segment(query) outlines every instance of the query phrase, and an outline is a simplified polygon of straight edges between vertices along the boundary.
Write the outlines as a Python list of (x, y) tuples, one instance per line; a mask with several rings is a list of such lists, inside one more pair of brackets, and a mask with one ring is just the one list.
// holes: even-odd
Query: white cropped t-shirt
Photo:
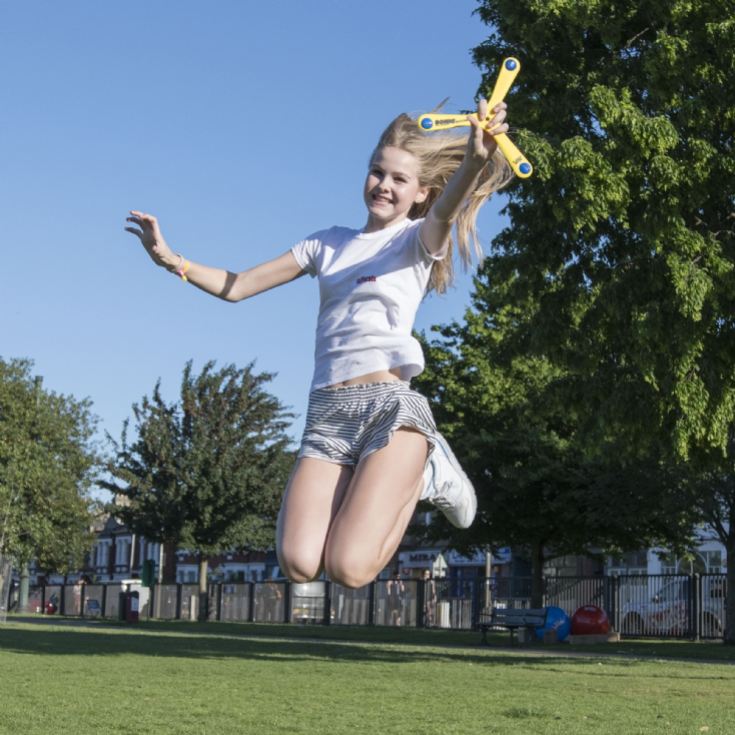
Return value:
[(315, 367), (311, 386), (313, 390), (381, 370), (400, 368), (402, 379), (407, 380), (423, 371), (424, 359), (420, 344), (411, 334), (418, 307), (426, 291), (433, 262), (444, 257), (445, 251), (433, 256), (427, 252), (419, 238), (419, 228), (423, 220), (404, 220), (385, 229), (369, 233), (343, 227), (334, 227), (316, 233), (294, 245), (291, 251), (300, 267), (311, 276), (319, 278), (320, 306), (316, 330)]

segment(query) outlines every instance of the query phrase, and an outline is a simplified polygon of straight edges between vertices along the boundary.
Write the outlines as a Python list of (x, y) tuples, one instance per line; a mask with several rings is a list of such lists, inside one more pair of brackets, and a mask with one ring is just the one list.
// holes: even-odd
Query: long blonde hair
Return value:
[[(408, 214), (411, 219), (425, 217), (434, 202), (441, 194), (450, 178), (462, 162), (466, 151), (468, 136), (449, 131), (429, 133), (420, 130), (415, 119), (404, 113), (395, 118), (383, 132), (371, 157), (371, 162), (378, 150), (387, 147), (396, 147), (414, 155), (419, 163), (419, 183), (430, 190), (424, 202), (414, 204)], [(476, 220), (480, 207), (495, 192), (507, 184), (512, 179), (512, 170), (500, 152), (496, 150), (490, 163), (483, 168), (474, 190), (468, 195), (459, 212), (454, 223), (459, 254), (465, 270), (471, 265), (473, 253), (481, 263), (483, 254), (477, 235)], [(452, 262), (453, 240), (450, 234), (448, 255), (442, 260), (435, 262), (431, 274), (429, 288), (443, 294), (454, 278)]]

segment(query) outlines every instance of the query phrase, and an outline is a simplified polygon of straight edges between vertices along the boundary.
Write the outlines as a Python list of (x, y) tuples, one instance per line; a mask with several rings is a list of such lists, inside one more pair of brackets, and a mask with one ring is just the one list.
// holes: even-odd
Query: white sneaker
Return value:
[(429, 502), (439, 509), (456, 528), (468, 528), (474, 520), (477, 506), (476, 496), (472, 485), (443, 436), (437, 433), (435, 445), (424, 473), (424, 489), (420, 498)]

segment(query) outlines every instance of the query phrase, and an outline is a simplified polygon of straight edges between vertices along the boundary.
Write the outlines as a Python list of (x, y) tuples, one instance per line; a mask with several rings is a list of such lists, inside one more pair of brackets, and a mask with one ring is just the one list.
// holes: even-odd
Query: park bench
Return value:
[(538, 627), (544, 627), (546, 623), (547, 608), (507, 608), (495, 607), (488, 611), (484, 611), (480, 613), (478, 624), (482, 633), (482, 644), (488, 645), (487, 634), (488, 630), (498, 627), (504, 627), (509, 629), (512, 643), (516, 642), (516, 632), (519, 628), (528, 629), (534, 629)]

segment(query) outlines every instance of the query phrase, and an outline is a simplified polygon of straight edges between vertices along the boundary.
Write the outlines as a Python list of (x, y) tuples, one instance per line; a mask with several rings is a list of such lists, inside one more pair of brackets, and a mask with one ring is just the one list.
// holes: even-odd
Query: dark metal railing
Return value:
[[(201, 604), (206, 605), (206, 619), (233, 622), (288, 623), (336, 625), (369, 625), (474, 629), (481, 613), (492, 607), (529, 607), (531, 582), (529, 578), (481, 579), (434, 579), (377, 580), (357, 590), (324, 580), (295, 585), (287, 581), (224, 583), (209, 584), (208, 593), (201, 601), (197, 584), (154, 585), (151, 589), (125, 583), (48, 585), (31, 588), (28, 611), (84, 617), (123, 618), (129, 609), (126, 597), (134, 587), (138, 617), (165, 620), (199, 620)], [(562, 608), (570, 617), (581, 605), (596, 605), (606, 611), (614, 630), (627, 637), (721, 639), (725, 628), (726, 575), (722, 574), (670, 575), (618, 575), (586, 577), (547, 577), (544, 581), (544, 605)]]

